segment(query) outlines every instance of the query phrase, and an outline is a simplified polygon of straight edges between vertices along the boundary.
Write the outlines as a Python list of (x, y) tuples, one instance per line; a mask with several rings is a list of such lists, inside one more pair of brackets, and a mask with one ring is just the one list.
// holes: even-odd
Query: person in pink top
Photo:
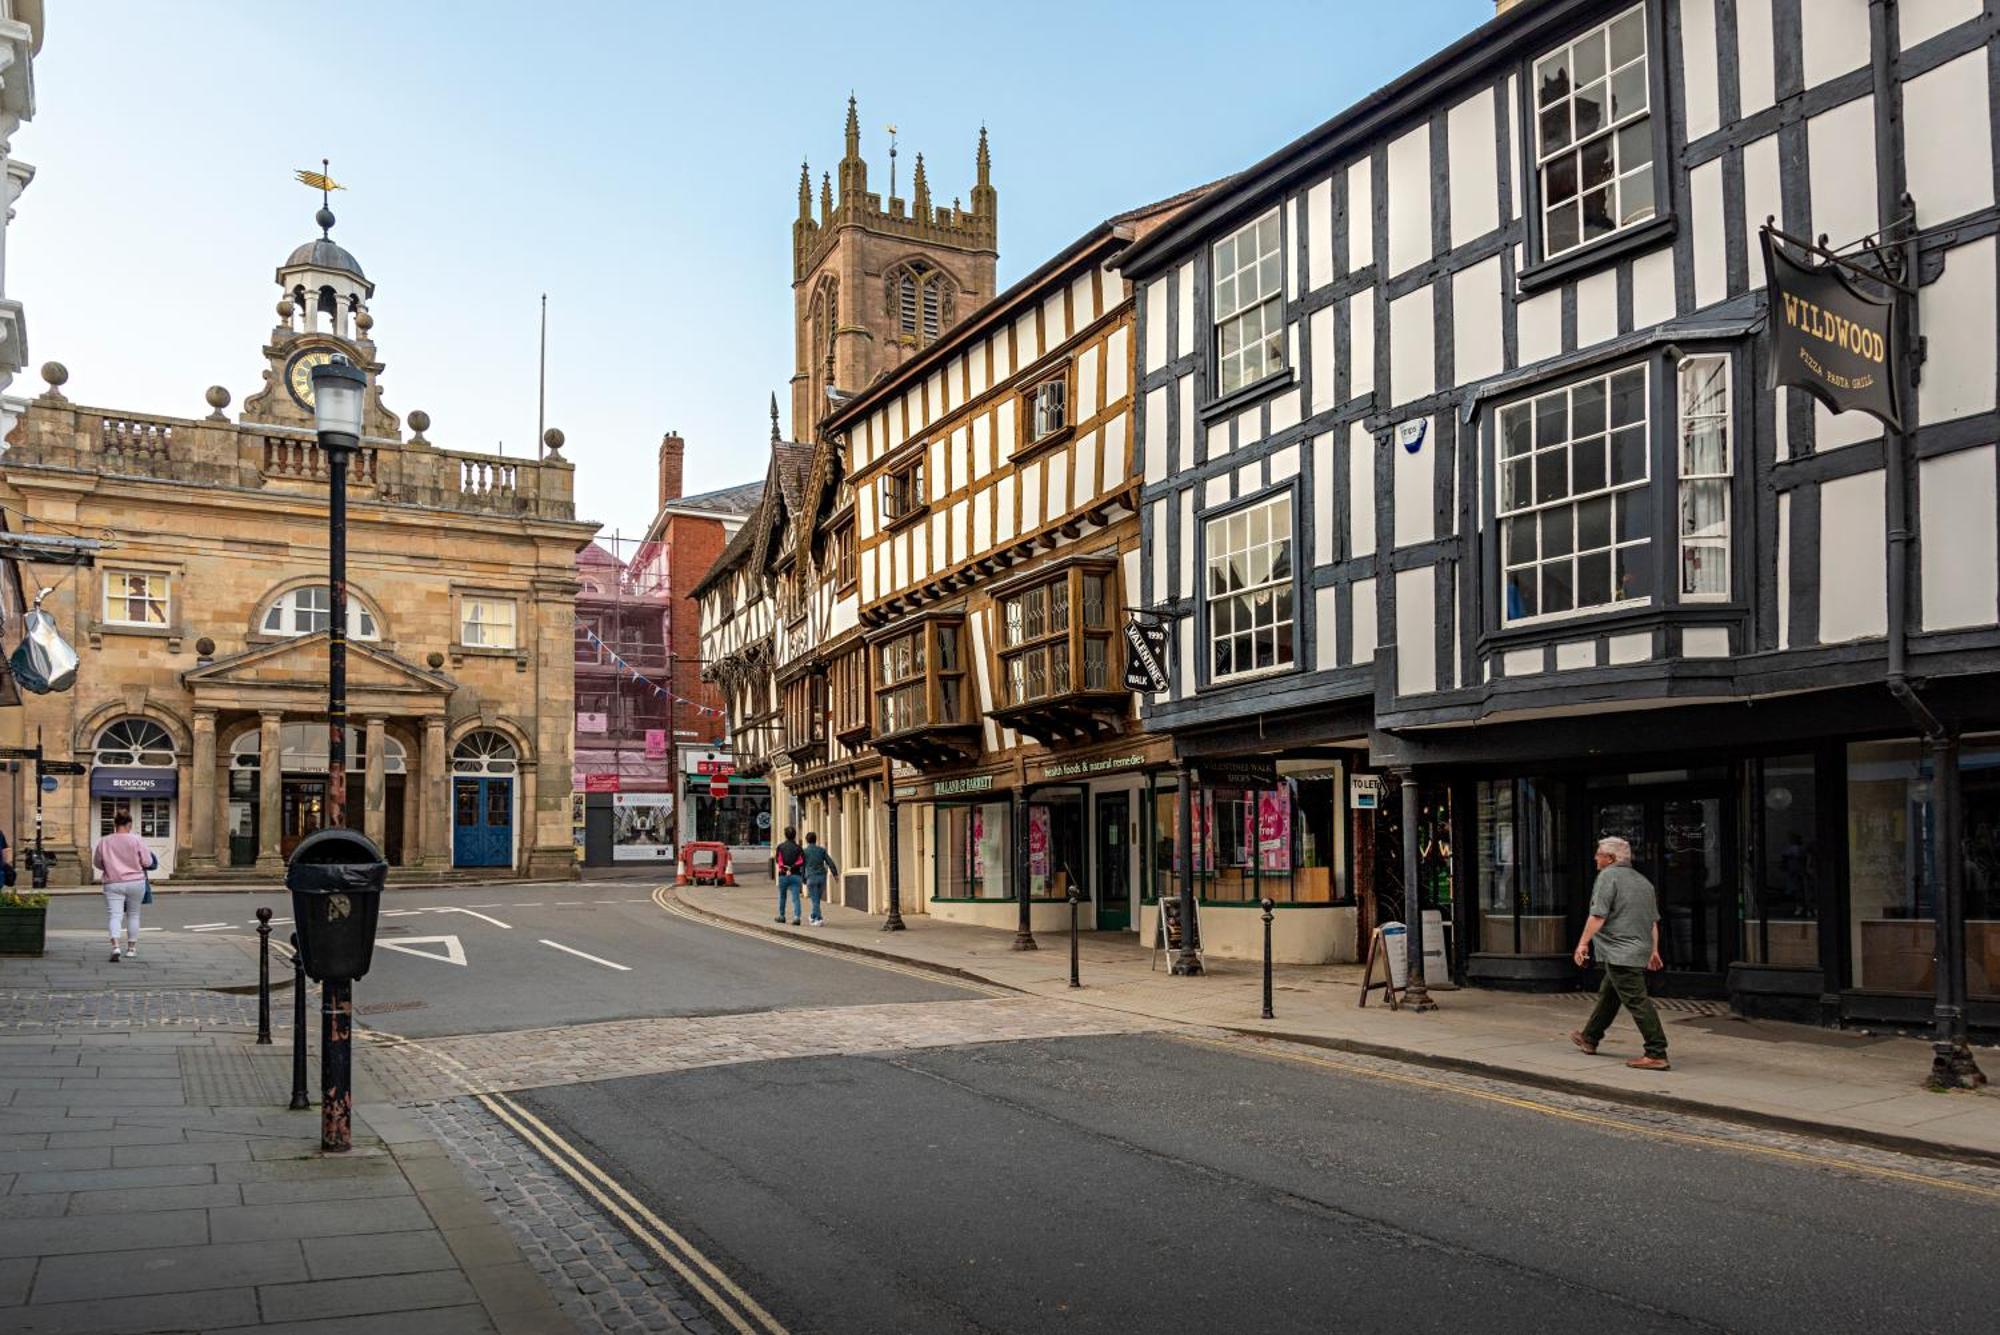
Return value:
[(131, 830), (131, 816), (121, 813), (114, 819), (114, 833), (99, 842), (93, 852), (93, 864), (103, 879), (103, 890), (107, 902), (111, 948), (110, 962), (119, 962), (121, 955), (121, 919), (124, 930), (124, 956), (135, 956), (140, 932), (141, 907), (147, 887), (147, 872), (158, 865), (157, 858)]

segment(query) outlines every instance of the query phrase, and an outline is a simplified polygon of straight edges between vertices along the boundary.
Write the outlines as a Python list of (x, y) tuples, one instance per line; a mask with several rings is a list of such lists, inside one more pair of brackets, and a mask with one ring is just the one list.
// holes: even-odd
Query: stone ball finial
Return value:
[(551, 455), (558, 455), (565, 443), (566, 439), (565, 435), (560, 429), (551, 427), (544, 432), (543, 443)]
[(414, 409), (407, 415), (407, 421), (413, 432), (412, 443), (428, 443), (425, 439), (424, 433), (429, 429), (432, 423), (430, 416), (426, 411), (419, 409)]
[(356, 329), (364, 334), (371, 330), (374, 322), (373, 317), (366, 309), (356, 312), (354, 321)]
[(198, 656), (203, 659), (213, 658), (216, 648), (215, 642), (211, 637), (202, 636), (196, 642), (195, 648)]
[(324, 231), (328, 231), (336, 222), (335, 216), (330, 209), (323, 205), (314, 215), (314, 220)]
[(281, 320), (290, 321), (296, 313), (296, 306), (290, 296), (282, 297), (276, 305), (276, 312)]
[(434, 670), (442, 669), (445, 662), (445, 656), (442, 652), (433, 650), (427, 656), (426, 661), (428, 666)]
[(67, 368), (60, 362), (50, 361), (43, 364), (41, 374), (48, 387), (47, 393), (50, 397), (61, 398), (60, 387), (67, 382), (69, 375)]
[(205, 391), (205, 399), (213, 411), (210, 415), (210, 420), (227, 420), (223, 411), (231, 401), (230, 391), (225, 387), (218, 385), (212, 385)]

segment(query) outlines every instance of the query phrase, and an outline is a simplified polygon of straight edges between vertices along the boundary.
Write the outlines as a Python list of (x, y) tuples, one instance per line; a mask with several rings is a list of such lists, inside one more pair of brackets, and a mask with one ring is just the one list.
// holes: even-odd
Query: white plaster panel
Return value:
[(1017, 532), (1017, 513), (1015, 503), (1015, 475), (1007, 474), (1001, 477), (995, 488), (996, 497), (995, 534), (996, 545), (1012, 542)]
[(1012, 457), (1018, 438), (1016, 423), (1016, 398), (1010, 395), (1000, 400), (995, 414), (996, 464), (1003, 464)]
[(1495, 159), (1496, 128), (1493, 91), (1487, 87), (1449, 110), (1447, 117), (1448, 176), (1451, 244), (1458, 247), (1495, 229), (1499, 225), (1498, 174)]
[(1672, 319), (1676, 313), (1676, 296), (1674, 286), (1673, 254), (1670, 247), (1661, 247), (1638, 256), (1633, 262), (1633, 328), (1642, 328)]
[(1195, 487), (1189, 486), (1180, 491), (1179, 562), (1178, 582), (1169, 595), (1175, 597), (1192, 595), (1196, 589), (1194, 578), (1194, 555), (1197, 537), (1194, 519)]
[(1906, 51), (1919, 43), (1980, 15), (1982, 0), (1902, 0), (1897, 7), (1900, 16), (1899, 31), (1901, 47)]
[(1080, 331), (1096, 319), (1095, 273), (1086, 273), (1077, 277), (1071, 285), (1070, 304), (1074, 327)]
[(991, 340), (982, 342), (971, 349), (969, 355), (969, 393), (972, 398), (985, 392), (988, 384), (988, 369), (991, 346)]
[(1349, 510), (1349, 557), (1358, 557), (1374, 554), (1377, 547), (1377, 507), (1375, 469), (1377, 446), (1375, 438), (1358, 423), (1351, 422), (1347, 425)]
[(1075, 492), (1072, 504), (1080, 506), (1094, 498), (1099, 489), (1098, 451), (1101, 433), (1096, 430), (1078, 439), (1073, 447), (1075, 458), (1074, 478)]
[(1087, 348), (1077, 357), (1077, 404), (1071, 420), (1078, 422), (1088, 421), (1096, 415), (1100, 406), (1098, 398), (1099, 358), (1096, 349)]
[(1720, 128), (1715, 0), (1684, 0), (1681, 7), (1684, 95), (1687, 137), (1692, 141)]
[(873, 537), (877, 526), (877, 493), (873, 487), (857, 487), (857, 537), (864, 539)]
[(1211, 459), (1221, 457), (1229, 452), (1229, 422), (1220, 420), (1206, 428), (1206, 458)]
[(991, 431), (992, 419), (990, 414), (982, 413), (971, 422), (972, 462), (975, 477), (984, 477), (990, 474), (994, 467), (991, 444)]
[(1044, 477), (1042, 461), (1035, 461), (1019, 469), (1021, 505), (1021, 532), (1028, 533), (1039, 527), (1043, 520)]
[(1269, 435), (1274, 436), (1297, 424), (1301, 419), (1300, 403), (1301, 391), (1295, 388), (1269, 400)]
[(1121, 326), (1115, 330), (1106, 341), (1106, 367), (1104, 377), (1104, 397), (1106, 406), (1114, 405), (1126, 396), (1128, 385), (1129, 357), (1129, 328)]
[(877, 594), (876, 561), (860, 561), (858, 565), (860, 598), (864, 603), (873, 601)]
[(1792, 497), (1789, 491), (1778, 495), (1776, 551), (1775, 555), (1778, 622), (1778, 645), (1781, 650), (1791, 647), (1790, 622), (1791, 514)]
[(1315, 520), (1313, 563), (1317, 568), (1331, 564), (1335, 555), (1334, 519), (1336, 514), (1333, 439), (1332, 432), (1325, 432), (1311, 440), (1313, 512)]
[(1502, 319), (1502, 270), (1500, 256), (1495, 256), (1455, 272), (1452, 277), (1454, 378), (1460, 385), (1480, 380), (1504, 370), (1504, 349)]
[(1815, 234), (1826, 233), (1837, 249), (1877, 230), (1876, 179), (1873, 96), (1864, 96), (1808, 119), (1807, 128), (1810, 175), (1811, 228)]
[[(1041, 349), (1037, 353), (1053, 350), (1068, 339), (1073, 329), (1068, 313), (1063, 293), (1059, 291), (1046, 298), (1042, 306), (1043, 317)], [(1032, 359), (1024, 356), (1023, 365)]]
[(1127, 456), (1127, 432), (1128, 416), (1122, 413), (1108, 420), (1102, 431), (1103, 491), (1112, 489), (1125, 481), (1130, 471)]
[(885, 444), (882, 452), (886, 454), (899, 446), (904, 439), (902, 401), (891, 405), (882, 418), (886, 426)]
[(1429, 127), (1423, 124), (1390, 142), (1388, 149), (1388, 264), (1392, 276), (1428, 259), (1434, 254), (1430, 200), (1432, 180)]
[(1436, 536), (1434, 485), (1437, 444), (1432, 432), (1435, 424), (1429, 419), (1422, 419), (1425, 423), (1425, 436), (1420, 448), (1412, 454), (1396, 437), (1400, 432), (1391, 432), (1389, 448), (1393, 462), (1393, 524), (1394, 546), (1401, 547), (1429, 541)]
[(1398, 694), (1406, 696), (1433, 692), (1437, 689), (1435, 575), (1431, 567), (1396, 572), (1394, 583)]
[(1624, 665), (1646, 661), (1652, 657), (1652, 638), (1649, 631), (1613, 636), (1608, 639), (1608, 658), (1611, 665)]
[(1861, 3), (1827, 3), (1822, 1), (1801, 6), (1801, 28), (1804, 84), (1809, 88), (1868, 64), (1870, 57), (1869, 6)]
[(900, 590), (907, 587), (909, 579), (909, 552), (908, 533), (893, 538), (890, 543), (892, 562), (891, 568), (892, 582), (889, 587), (893, 590)]
[[(1508, 162), (1515, 164), (1522, 163), (1521, 126), (1518, 113), (1519, 83), (1518, 76), (1510, 73), (1507, 80), (1505, 97), (1498, 112), (1506, 120), (1508, 131)], [(1522, 216), (1522, 178), (1525, 172), (1517, 167), (1509, 172), (1510, 187), (1508, 221)]]
[(1236, 468), (1234, 474), (1236, 494), (1241, 496), (1250, 494), (1262, 488), (1262, 467), (1260, 461), (1253, 460)]
[(1169, 503), (1163, 499), (1152, 502), (1149, 507), (1150, 536), (1141, 545), (1151, 553), (1151, 587), (1146, 593), (1147, 601), (1155, 603), (1169, 597), (1166, 562), (1169, 545)]
[(969, 558), (970, 520), (971, 505), (969, 500), (961, 499), (952, 505), (950, 517), (950, 562), (954, 567)]
[(1166, 386), (1148, 391), (1145, 402), (1144, 457), (1144, 480), (1149, 485), (1165, 480), (1166, 472), (1166, 431), (1167, 421)]
[(1886, 584), (1884, 474), (1879, 470), (1823, 483), (1821, 488), (1820, 595), (1820, 642), (1835, 643), (1882, 635), (1886, 628)]
[(1351, 663), (1367, 663), (1373, 660), (1378, 644), (1378, 621), (1374, 578), (1369, 578), (1353, 582), (1351, 598), (1352, 624)]
[(1544, 657), (1541, 647), (1523, 649), (1506, 651), (1503, 655), (1501, 670), (1503, 676), (1514, 677), (1532, 675), (1542, 672)]
[(1307, 286), (1309, 290), (1325, 285), (1334, 277), (1332, 254), (1332, 192), (1330, 180), (1321, 180), (1307, 191), (1307, 236), (1308, 258)]
[[(1015, 365), (1016, 344), (1011, 327), (999, 330), (990, 341), (993, 365), (993, 378), (996, 385), (1012, 376)], [(1021, 353), (1021, 364), (1026, 364), (1033, 354)], [(1031, 320), (1032, 316), (1022, 318)]]
[(1816, 450), (1822, 452), (1876, 439), (1883, 435), (1883, 427), (1876, 419), (1860, 412), (1833, 413), (1816, 400), (1811, 400), (1816, 424), (1815, 435)]
[(1375, 387), (1375, 292), (1371, 288), (1353, 294), (1349, 302), (1349, 340), (1348, 344), (1350, 397), (1358, 397), (1372, 392)]
[(1261, 441), (1265, 434), (1262, 427), (1262, 408), (1252, 407), (1237, 415), (1235, 419), (1237, 449), (1247, 448)]
[(1284, 274), (1285, 294), (1287, 301), (1296, 300), (1298, 293), (1297, 250), (1296, 241), (1298, 233), (1297, 195), (1291, 195), (1285, 201), (1285, 235), (1287, 240), (1281, 249), (1281, 261)]
[(1592, 640), (1561, 643), (1556, 646), (1556, 667), (1559, 672), (1594, 667), (1596, 663), (1596, 643)]
[(1520, 365), (1527, 366), (1558, 355), (1561, 350), (1561, 291), (1550, 290), (1517, 304), (1517, 348)]
[(1725, 658), (1730, 655), (1729, 631), (1723, 627), (1690, 627), (1682, 631), (1681, 656), (1688, 659)]
[(925, 423), (926, 427), (944, 413), (944, 394), (943, 375), (941, 371), (934, 371), (925, 381)]
[(1994, 174), (1973, 167), (1993, 160), (1987, 50), (1982, 47), (1903, 84), (1909, 189), (1916, 202), (1918, 225), (1928, 227), (1980, 210), (1994, 203)]
[(1983, 446), (1921, 461), (1919, 478), (1923, 627), (1927, 630), (1990, 625), (2000, 618), (2000, 546), (1996, 545), (1996, 479), (1994, 446)]
[(1335, 307), (1328, 305), (1314, 311), (1310, 317), (1310, 375), (1313, 413), (1317, 413), (1335, 406), (1337, 349), (1335, 345), (1334, 321)]
[(1580, 279), (1577, 284), (1577, 341), (1580, 348), (1608, 341), (1617, 335), (1617, 272), (1613, 269), (1605, 269)]
[(1772, 7), (1775, 0), (1739, 0), (1737, 7), (1737, 43), (1739, 71), (1740, 114), (1746, 116), (1775, 104), (1776, 62)]
[[(1034, 362), (1041, 354), (1043, 347), (1034, 312), (1030, 311), (1018, 317), (1014, 324), (1015, 352), (1020, 366), (1025, 367)], [(1060, 317), (1060, 294), (1050, 298), (1043, 308), (1044, 318), (1051, 320), (1051, 329), (1057, 328)], [(1052, 306), (1057, 314), (1051, 317), (1048, 312)], [(1057, 341), (1052, 333), (1050, 343)]]
[(1689, 184), (1693, 247), (1695, 303), (1697, 309), (1705, 308), (1727, 297), (1727, 264), (1722, 162), (1716, 159), (1702, 164), (1689, 173)]
[(1929, 354), (1918, 389), (1920, 420), (1927, 425), (1995, 410), (1996, 326), (1995, 317), (1996, 241), (1990, 236), (1946, 251), (1944, 278), (1925, 288), (1918, 307), (1922, 333), (1927, 337)]
[(1046, 517), (1052, 523), (1070, 508), (1069, 485), (1069, 475), (1070, 455), (1068, 450), (1058, 450), (1046, 457), (1044, 464), (1046, 487)]
[(1314, 657), (1312, 667), (1316, 670), (1334, 666), (1337, 661), (1337, 590), (1331, 585), (1314, 589)]
[(1177, 655), (1179, 668), (1178, 678), (1179, 692), (1182, 697), (1191, 697), (1195, 692), (1195, 665), (1193, 624), (1194, 618), (1190, 617), (1180, 620)]
[(944, 371), (944, 408), (947, 413), (954, 411), (963, 403), (963, 376), (965, 359), (963, 353), (951, 358)]
[(1231, 498), (1230, 475), (1225, 473), (1209, 477), (1203, 485), (1203, 504), (1205, 509), (1224, 504)]
[(1348, 268), (1351, 273), (1372, 266), (1374, 262), (1374, 222), (1372, 192), (1372, 160), (1364, 157), (1347, 168), (1347, 229)]
[(1281, 483), (1297, 475), (1299, 469), (1300, 447), (1296, 442), (1271, 452), (1266, 459), (1269, 483), (1273, 485)]
[(1399, 405), (1430, 395), (1435, 390), (1435, 319), (1432, 287), (1425, 285), (1390, 303), (1390, 406)]
[(1173, 352), (1175, 358), (1186, 356), (1195, 350), (1194, 329), (1194, 264), (1190, 262), (1181, 265), (1177, 271), (1178, 297), (1176, 339)]
[(1753, 141), (1743, 148), (1745, 210), (1744, 225), (1749, 257), (1749, 285), (1752, 290), (1763, 287), (1765, 279), (1759, 232), (1767, 218), (1776, 218), (1781, 229), (1787, 227), (1783, 211), (1777, 134), (1772, 134)]
[[(942, 439), (932, 442), (929, 448), (929, 460), (927, 480), (930, 495), (941, 495), (949, 493), (956, 485), (952, 479), (952, 470), (947, 460), (945, 441)], [(957, 481), (965, 481), (962, 474)]]
[(1184, 470), (1192, 465), (1196, 425), (1193, 403), (1194, 375), (1187, 375), (1179, 378), (1177, 384), (1179, 399), (1179, 420), (1178, 466)]
[(929, 538), (924, 561), (920, 568), (920, 573), (928, 575), (938, 573), (949, 566), (948, 530), (949, 514), (941, 509), (933, 512), (929, 520)]

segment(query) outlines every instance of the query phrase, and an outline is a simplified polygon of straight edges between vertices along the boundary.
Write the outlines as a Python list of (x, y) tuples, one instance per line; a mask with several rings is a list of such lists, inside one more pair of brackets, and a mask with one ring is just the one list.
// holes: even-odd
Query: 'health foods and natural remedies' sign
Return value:
[(1791, 258), (1767, 229), (1762, 235), (1770, 295), (1771, 387), (1790, 385), (1807, 391), (1833, 412), (1861, 411), (1876, 417), (1892, 430), (1902, 430), (1900, 356), (1894, 343), (1894, 302), (1862, 292), (1837, 265), (1808, 265)]

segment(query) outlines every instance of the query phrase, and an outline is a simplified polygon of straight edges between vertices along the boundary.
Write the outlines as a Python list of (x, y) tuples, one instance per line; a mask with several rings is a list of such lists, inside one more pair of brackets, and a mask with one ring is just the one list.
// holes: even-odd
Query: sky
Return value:
[[(1270, 0), (1252, 9), (1189, 3), (852, 4), (350, 0), (337, 6), (222, 0), (67, 0), (49, 5), (45, 44), (34, 65), (38, 115), (14, 136), (14, 155), (38, 169), (7, 233), (7, 294), (25, 302), (32, 364), (64, 362), (71, 399), (100, 408), (201, 417), (208, 385), (228, 387), (236, 410), (259, 387), (275, 316), (275, 266), (312, 235), (319, 197), (292, 177), (331, 158), (338, 239), (378, 285), (371, 306), (385, 404), (431, 414), (430, 440), (448, 449), (534, 453), (539, 297), (548, 294), (547, 422), (565, 431), (580, 515), (630, 536), (652, 517), (657, 441), (669, 429), (685, 436), (688, 493), (762, 478), (773, 390), (788, 416), (794, 353), (790, 236), (801, 159), (818, 175), (838, 163), (847, 96), (858, 97), (872, 188), (886, 188), (889, 122), (900, 127), (899, 184), (921, 151), (937, 201), (970, 195), (978, 128), (988, 126), (999, 205), (1001, 289), (1107, 216), (1248, 166), (1488, 19), (1492, 0)], [(33, 369), (15, 378), (14, 394), (43, 388)]]

